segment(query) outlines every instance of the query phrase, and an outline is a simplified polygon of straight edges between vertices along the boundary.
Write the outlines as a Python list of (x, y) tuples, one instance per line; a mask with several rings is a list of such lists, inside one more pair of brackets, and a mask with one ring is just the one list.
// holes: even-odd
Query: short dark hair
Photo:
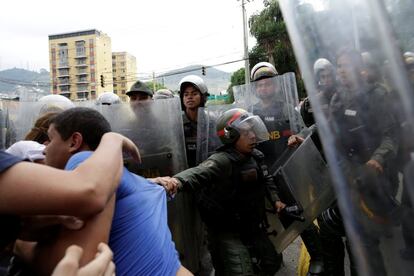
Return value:
[(95, 110), (90, 108), (80, 107), (74, 107), (76, 108), (71, 108), (59, 114), (54, 118), (51, 121), (57, 131), (61, 136), (63, 140), (67, 140), (74, 132), (78, 132), (82, 135), (84, 143), (88, 145), (91, 150), (95, 150), (98, 146), (103, 135), (106, 133), (112, 131), (109, 123), (99, 112)]

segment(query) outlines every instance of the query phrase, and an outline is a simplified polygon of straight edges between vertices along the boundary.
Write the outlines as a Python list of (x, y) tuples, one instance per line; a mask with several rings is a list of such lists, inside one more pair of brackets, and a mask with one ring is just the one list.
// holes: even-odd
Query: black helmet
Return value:
[(129, 96), (134, 93), (138, 93), (139, 92), (144, 93), (150, 96), (151, 97), (153, 97), (153, 91), (150, 89), (149, 89), (147, 85), (141, 81), (138, 80), (132, 85), (130, 89), (130, 90), (125, 94)]

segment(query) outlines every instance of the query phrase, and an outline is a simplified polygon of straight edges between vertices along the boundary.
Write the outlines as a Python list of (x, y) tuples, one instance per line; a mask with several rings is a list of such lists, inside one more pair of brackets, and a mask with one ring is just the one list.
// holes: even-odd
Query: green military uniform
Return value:
[(254, 275), (259, 267), (252, 262), (252, 258), (257, 260), (262, 275), (273, 275), (279, 268), (281, 261), (281, 256), (277, 254), (266, 234), (263, 222), (265, 221), (265, 196), (274, 204), (278, 200), (277, 191), (272, 176), (268, 174), (267, 168), (263, 161), (264, 157), (260, 151), (254, 150), (250, 156), (243, 155), (234, 149), (233, 145), (227, 145), (220, 148), (211, 156), (197, 167), (184, 171), (174, 176), (181, 184), (178, 190), (191, 191), (196, 193), (201, 216), (207, 227), (209, 245), (217, 275)]

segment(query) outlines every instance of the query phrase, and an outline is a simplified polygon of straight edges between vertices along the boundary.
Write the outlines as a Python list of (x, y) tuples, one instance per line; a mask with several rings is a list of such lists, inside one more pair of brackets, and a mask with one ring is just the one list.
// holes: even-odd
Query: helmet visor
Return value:
[(246, 118), (239, 118), (242, 120), (237, 120), (232, 123), (231, 125), (238, 130), (241, 136), (245, 134), (249, 134), (253, 133), (255, 135), (256, 139), (256, 143), (260, 143), (269, 140), (269, 137), (267, 129), (264, 123), (260, 118), (259, 116), (254, 115), (250, 115)]

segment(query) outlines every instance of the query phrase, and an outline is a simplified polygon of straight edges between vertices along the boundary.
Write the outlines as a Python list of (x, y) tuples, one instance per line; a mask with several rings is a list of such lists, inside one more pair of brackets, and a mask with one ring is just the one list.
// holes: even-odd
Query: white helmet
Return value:
[(208, 94), (208, 89), (203, 79), (198, 76), (194, 75), (189, 75), (183, 78), (182, 78), (179, 84), (180, 90), (180, 95), (183, 91), (184, 85), (185, 83), (189, 83), (193, 85), (204, 95)]
[(261, 79), (264, 78), (274, 77), (274, 76), (278, 75), (278, 73), (274, 65), (268, 62), (258, 62), (251, 70), (251, 81), (253, 81), (253, 82)]
[(320, 59), (316, 60), (313, 67), (314, 73), (315, 76), (319, 76), (318, 75), (321, 70), (325, 70), (330, 71), (333, 73), (334, 73), (334, 67), (332, 63), (328, 60), (324, 58), (318, 58)]
[(100, 94), (96, 101), (96, 104), (100, 105), (107, 105), (116, 104), (121, 102), (120, 97), (112, 92), (105, 92), (101, 94)]
[(174, 98), (174, 95), (172, 91), (168, 89), (158, 89), (154, 94), (153, 100), (163, 99)]
[(42, 97), (37, 101), (41, 104), (39, 115), (41, 115), (48, 112), (59, 111), (63, 111), (70, 108), (75, 107), (74, 103), (71, 100), (64, 96), (60, 95), (54, 95), (56, 94), (52, 95), (47, 95)]

